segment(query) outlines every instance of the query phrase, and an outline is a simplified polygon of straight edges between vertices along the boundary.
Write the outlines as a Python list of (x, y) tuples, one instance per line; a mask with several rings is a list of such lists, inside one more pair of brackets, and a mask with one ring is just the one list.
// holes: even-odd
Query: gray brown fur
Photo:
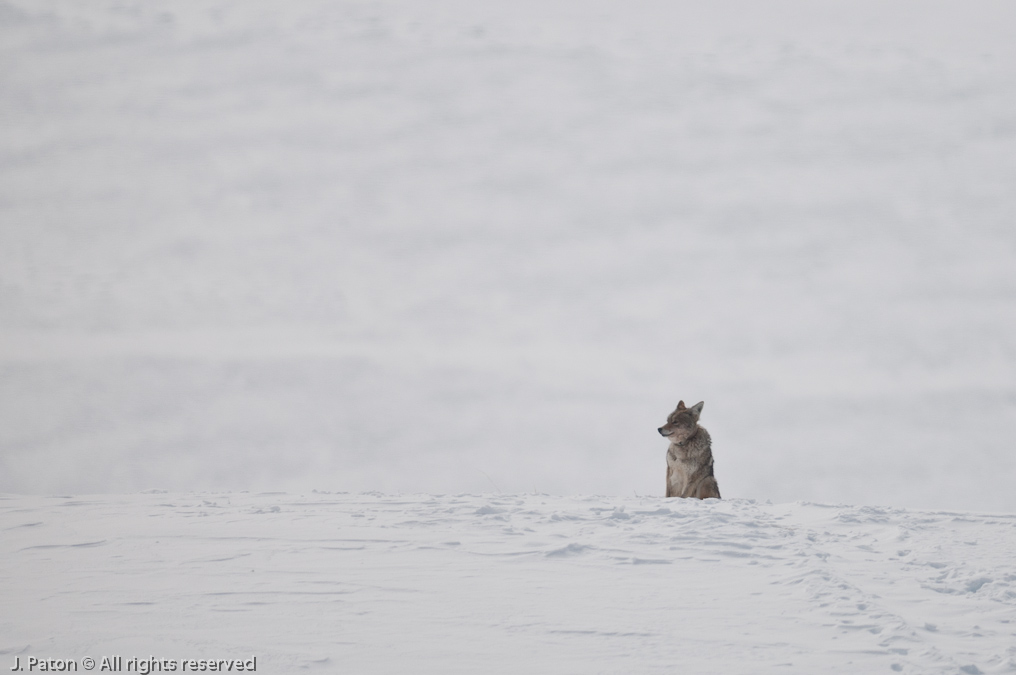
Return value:
[(720, 492), (714, 475), (710, 436), (706, 429), (697, 424), (704, 402), (687, 408), (682, 400), (675, 410), (668, 416), (666, 424), (658, 429), (659, 433), (671, 440), (667, 455), (667, 472), (666, 497), (676, 497), (704, 499), (709, 498), (720, 499)]

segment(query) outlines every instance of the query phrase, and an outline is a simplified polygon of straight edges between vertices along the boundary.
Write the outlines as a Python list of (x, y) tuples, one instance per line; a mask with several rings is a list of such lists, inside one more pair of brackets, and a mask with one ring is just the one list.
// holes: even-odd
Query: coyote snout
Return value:
[(710, 434), (697, 423), (705, 402), (700, 402), (689, 408), (681, 400), (676, 409), (668, 416), (666, 424), (658, 429), (659, 433), (670, 440), (667, 456), (667, 497), (721, 498), (713, 472), (713, 463)]

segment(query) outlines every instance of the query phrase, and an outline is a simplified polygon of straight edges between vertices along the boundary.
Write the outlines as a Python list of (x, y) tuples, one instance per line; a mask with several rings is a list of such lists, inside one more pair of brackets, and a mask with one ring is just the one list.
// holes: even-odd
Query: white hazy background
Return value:
[(198, 1), (2, 0), (0, 4), (0, 491), (23, 493), (230, 489), (663, 494), (665, 442), (655, 431), (678, 400), (703, 401), (724, 497), (1016, 511), (1016, 5), (1008, 1), (718, 0), (708, 2), (568, 0)]

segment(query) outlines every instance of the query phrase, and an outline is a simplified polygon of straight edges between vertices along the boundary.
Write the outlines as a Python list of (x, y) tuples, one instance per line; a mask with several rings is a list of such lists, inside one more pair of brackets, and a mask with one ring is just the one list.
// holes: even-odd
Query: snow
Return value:
[[(0, 659), (166, 658), (257, 659), (259, 672), (466, 673), (1016, 673), (1016, 138), (1016, 3), (988, 0), (0, 0)], [(678, 401), (706, 401), (702, 421), (712, 436), (722, 501), (663, 500), (666, 443), (655, 431)]]
[(632, 495), (661, 493), (665, 446), (654, 432), (679, 399), (706, 402), (703, 422), (715, 438), (717, 475), (725, 497), (1016, 512), (1016, 228), (1016, 43), (1010, 34), (1016, 12), (1011, 2), (776, 0), (665, 1), (269, 0), (4, 0), (0, 13), (0, 490), (17, 494), (116, 493), (143, 490), (373, 490), (448, 493), (489, 491)]
[(6, 661), (48, 658), (257, 659), (258, 672), (503, 673), (993, 673), (1016, 673), (1016, 516), (807, 503), (773, 504), (741, 499), (698, 501), (652, 497), (556, 496), (537, 494), (386, 495), (379, 493), (150, 493), (69, 497), (6, 496), (0, 500), (0, 590), (5, 608), (0, 619), (0, 652)]

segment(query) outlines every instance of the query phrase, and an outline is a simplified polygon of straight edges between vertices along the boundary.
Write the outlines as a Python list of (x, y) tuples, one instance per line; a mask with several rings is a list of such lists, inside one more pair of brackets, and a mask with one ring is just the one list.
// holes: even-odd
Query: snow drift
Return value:
[(0, 590), (5, 606), (0, 622), (0, 654), (13, 665), (15, 658), (223, 659), (257, 657), (258, 672), (292, 672), (304, 669), (365, 673), (807, 673), (1016, 673), (1016, 516), (814, 504), (532, 495), (434, 495), (230, 493), (160, 493), (115, 496), (47, 497), (8, 496), (0, 500)]

